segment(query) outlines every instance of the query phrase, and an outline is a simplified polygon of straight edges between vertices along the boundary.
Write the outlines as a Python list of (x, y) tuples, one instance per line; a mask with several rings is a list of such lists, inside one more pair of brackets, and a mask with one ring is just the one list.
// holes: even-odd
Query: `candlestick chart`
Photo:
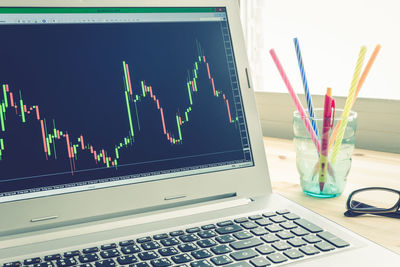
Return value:
[[(177, 129), (169, 129), (165, 122), (163, 107), (156, 95), (156, 90), (149, 84), (144, 81), (140, 81), (140, 87), (135, 88), (137, 92), (133, 94), (133, 88), (129, 70), (129, 65), (124, 60), (122, 64), (125, 90), (122, 92), (126, 102), (126, 109), (129, 125), (129, 135), (123, 138), (120, 143), (116, 144), (113, 151), (106, 151), (100, 144), (98, 148), (87, 141), (82, 133), (74, 140), (71, 139), (71, 134), (65, 129), (57, 129), (55, 119), (50, 120), (40, 115), (40, 110), (39, 105), (28, 105), (24, 103), (21, 91), (16, 94), (11, 91), (8, 84), (2, 84), (3, 94), (3, 98), (0, 103), (0, 128), (2, 132), (6, 132), (6, 115), (9, 110), (15, 110), (15, 114), (24, 124), (28, 120), (36, 120), (40, 126), (43, 146), (43, 154), (47, 161), (50, 156), (57, 159), (56, 142), (63, 142), (68, 155), (68, 159), (70, 166), (70, 171), (72, 175), (76, 169), (75, 163), (78, 159), (78, 152), (87, 150), (93, 155), (93, 159), (96, 164), (118, 168), (119, 151), (135, 144), (135, 131), (133, 125), (137, 123), (137, 129), (140, 130), (140, 123), (138, 113), (138, 106), (140, 102), (149, 99), (153, 102), (160, 114), (160, 124), (162, 124), (162, 134), (171, 145), (178, 145), (183, 143), (183, 138), (181, 128), (190, 121), (189, 117), (192, 110), (193, 102), (198, 91), (197, 80), (199, 68), (204, 65), (207, 70), (208, 77), (210, 84), (209, 88), (213, 96), (221, 99), (220, 104), (226, 106), (226, 118), (230, 124), (234, 124), (239, 119), (231, 114), (229, 102), (223, 91), (216, 89), (210, 66), (206, 59), (205, 55), (199, 54), (192, 70), (192, 77), (188, 77), (186, 84), (189, 103), (187, 107), (182, 113), (177, 112), (175, 116), (176, 120), (176, 124), (171, 127)], [(4, 139), (0, 139), (0, 161), (5, 155), (5, 150)], [(197, 44), (199, 53), (201, 51), (200, 45)]]
[[(0, 72), (0, 182), (1, 192), (92, 181), (101, 179), (126, 176), (139, 177), (176, 170), (180, 171), (200, 166), (216, 166), (227, 162), (231, 164), (250, 160), (250, 155), (243, 152), (243, 134), (244, 116), (239, 99), (232, 90), (231, 81), (224, 76), (232, 70), (226, 61), (227, 57), (221, 40), (220, 51), (211, 51), (206, 38), (197, 32), (185, 40), (186, 52), (192, 56), (179, 60), (179, 52), (172, 56), (168, 54), (168, 48), (175, 48), (167, 43), (159, 52), (149, 52), (149, 48), (145, 48), (141, 61), (138, 54), (113, 47), (116, 52), (104, 53), (108, 48), (101, 50), (104, 56), (98, 57), (98, 53), (78, 52), (63, 43), (64, 50), (74, 52), (73, 56), (52, 53), (44, 59), (47, 63), (45, 75), (34, 68), (41, 59), (41, 54), (33, 55), (29, 61), (21, 55), (19, 60), (15, 60), (14, 69), (21, 69), (20, 76), (4, 67), (4, 73), (12, 73), (9, 78)], [(146, 44), (159, 42), (158, 38), (148, 37)], [(108, 42), (101, 39), (110, 46), (115, 46), (110, 37)], [(93, 45), (94, 40), (85, 40), (87, 45)], [(105, 26), (83, 26), (78, 27), (100, 28)], [(40, 47), (40, 52), (45, 54), (46, 47)], [(67, 37), (62, 36), (62, 41), (66, 43)], [(42, 33), (48, 37), (51, 32)]]

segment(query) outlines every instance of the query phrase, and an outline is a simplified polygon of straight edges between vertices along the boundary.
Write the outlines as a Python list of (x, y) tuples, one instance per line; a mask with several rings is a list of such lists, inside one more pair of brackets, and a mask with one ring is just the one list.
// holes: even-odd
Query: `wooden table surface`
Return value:
[(348, 196), (353, 190), (365, 187), (375, 186), (388, 187), (400, 190), (400, 154), (396, 154), (357, 149), (353, 153), (351, 170), (348, 176), (347, 184), (342, 195), (338, 197), (329, 199), (318, 199), (305, 195), (302, 191), (299, 182), (299, 176), (296, 167), (296, 158), (294, 144), (291, 140), (264, 137), (264, 141), (270, 175), (274, 192), (278, 193), (332, 220), (357, 233), (399, 254), (400, 254), (400, 219), (387, 218), (382, 216), (364, 215), (359, 217), (349, 218), (344, 216), (345, 204)]

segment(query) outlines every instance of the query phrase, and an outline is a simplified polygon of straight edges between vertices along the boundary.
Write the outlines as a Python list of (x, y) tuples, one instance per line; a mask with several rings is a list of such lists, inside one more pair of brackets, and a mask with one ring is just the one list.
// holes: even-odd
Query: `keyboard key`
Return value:
[(15, 261), (11, 262), (5, 263), (4, 262), (3, 267), (18, 267), (22, 266), (22, 263), (19, 261)]
[(312, 244), (315, 243), (322, 241), (322, 239), (315, 235), (307, 235), (301, 238), (306, 241), (307, 241), (307, 242)]
[(279, 225), (277, 224), (274, 224), (264, 227), (269, 231), (273, 233), (278, 232), (283, 230), (283, 228)]
[(298, 250), (296, 249), (291, 249), (286, 251), (285, 251), (282, 253), (288, 257), (288, 258), (292, 259), (296, 259), (300, 258), (304, 256), (305, 255)]
[(119, 264), (121, 265), (125, 265), (135, 263), (139, 260), (133, 255), (128, 255), (126, 256), (121, 256), (116, 259)]
[(321, 242), (315, 244), (314, 246), (320, 250), (326, 252), (324, 251), (329, 251), (335, 249), (335, 247), (329, 243), (325, 241), (321, 241)]
[(315, 233), (321, 232), (323, 230), (320, 227), (305, 219), (297, 219), (299, 220), (294, 220), (294, 224), (295, 223), (300, 226), (304, 228), (310, 232)]
[(178, 238), (183, 242), (193, 242), (199, 240), (199, 237), (194, 234), (185, 234), (187, 235), (183, 235)]
[(165, 258), (160, 258), (162, 259), (157, 259), (153, 260), (150, 262), (153, 267), (164, 267), (171, 266), (172, 264), (172, 263), (169, 259)]
[(269, 254), (274, 252), (277, 251), (268, 245), (264, 245), (256, 247), (256, 250), (263, 255)]
[(310, 246), (304, 246), (298, 249), (302, 252), (307, 255), (313, 255), (321, 252), (316, 248), (314, 246), (308, 245)]
[(178, 236), (186, 234), (183, 232), (185, 231), (180, 230), (171, 232), (170, 231), (170, 235), (173, 236)]
[(245, 260), (258, 256), (258, 255), (254, 250), (250, 249), (246, 249), (244, 250), (243, 250), (231, 253), (230, 256), (234, 259), (238, 261)]
[[(58, 260), (55, 262), (58, 267), (63, 267), (72, 266), (78, 264), (78, 262), (73, 258), (66, 258), (68, 259), (64, 259)], [(81, 256), (78, 258), (82, 257), (84, 256)]]
[(301, 236), (308, 235), (309, 233), (308, 231), (300, 227), (296, 227), (298, 228), (295, 228), (289, 231), (291, 232), (297, 236)]
[(213, 224), (207, 224), (209, 225), (205, 225), (201, 227), (203, 230), (209, 230), (214, 229), (217, 227)]
[(161, 254), (159, 255), (161, 255), (165, 257), (166, 256), (170, 256), (178, 254), (179, 252), (176, 248), (172, 247), (168, 247), (166, 248), (162, 248), (157, 251)]
[(146, 262), (140, 262), (138, 263), (129, 265), (129, 267), (150, 267), (150, 265)]
[(75, 257), (80, 255), (80, 252), (77, 250), (73, 251), (66, 252), (64, 253), (64, 257), (67, 258)]
[(259, 236), (263, 235), (268, 234), (268, 231), (264, 228), (258, 227), (260, 228), (252, 229), (250, 232), (254, 235)]
[(242, 223), (241, 226), (246, 229), (251, 229), (259, 227), (256, 223), (252, 222), (244, 222), (246, 223)]
[(119, 244), (121, 247), (133, 245), (136, 243), (132, 240), (125, 240), (127, 241), (123, 241), (119, 242)]
[(265, 226), (273, 224), (272, 221), (266, 218), (262, 218), (264, 219), (260, 219), (255, 221), (258, 225), (263, 226)]
[(200, 250), (194, 251), (190, 254), (196, 259), (202, 259), (207, 258), (213, 256), (213, 254), (211, 254), (208, 250), (204, 249)]
[(131, 254), (140, 252), (142, 250), (136, 245), (129, 245), (131, 246), (126, 246), (121, 248), (122, 253), (125, 254)]
[(223, 265), (228, 264), (234, 262), (229, 257), (225, 255), (221, 255), (221, 256), (214, 257), (210, 259), (215, 265)]
[(153, 236), (153, 239), (158, 240), (169, 238), (168, 234), (164, 233), (162, 234), (157, 234)]
[(286, 219), (282, 216), (278, 215), (280, 216), (275, 216), (269, 219), (271, 220), (271, 221), (275, 223), (280, 223), (285, 222), (288, 220)]
[(185, 253), (185, 254), (176, 255), (171, 257), (172, 260), (177, 264), (185, 263), (188, 262), (192, 261), (192, 259), (189, 255)]
[(82, 251), (84, 254), (88, 254), (95, 253), (99, 251), (99, 248), (95, 247), (90, 247), (92, 248), (87, 248), (82, 250)]
[(230, 220), (226, 220), (228, 221), (225, 221), (217, 223), (217, 226), (221, 227), (230, 226), (228, 225), (233, 225), (233, 222)]
[(278, 233), (275, 235), (282, 239), (286, 239), (284, 240), (289, 239), (294, 237), (296, 236), (291, 233), (292, 232), (285, 231), (283, 231)]
[(229, 225), (227, 226), (221, 227), (216, 229), (216, 232), (221, 235), (233, 233), (243, 230), (241, 229), (243, 228), (238, 225)]
[(95, 267), (112, 267), (116, 266), (116, 263), (111, 259), (105, 259), (107, 260), (102, 260), (95, 263)]
[(141, 247), (145, 250), (152, 250), (160, 248), (162, 246), (156, 241), (150, 241), (152, 242), (147, 242), (142, 244)]
[(215, 232), (211, 230), (206, 230), (208, 231), (203, 231), (198, 233), (198, 235), (199, 237), (204, 239), (211, 238), (216, 236), (216, 233)]
[(3, 267), (19, 267), (23, 264), (19, 261), (13, 261), (15, 262), (11, 262), (3, 264)]
[(110, 243), (112, 244), (106, 244), (101, 246), (101, 249), (104, 250), (108, 250), (117, 248), (117, 245), (114, 243)]
[(92, 267), (94, 266), (90, 263), (86, 263), (84, 264), (80, 264), (79, 267)]
[(211, 250), (214, 254), (219, 255), (228, 253), (232, 252), (232, 249), (230, 248), (226, 245), (221, 245), (213, 247), (212, 246)]
[(290, 249), (291, 247), (287, 242), (283, 241), (279, 241), (277, 242), (273, 242), (271, 246), (276, 249), (280, 251), (287, 250), (285, 249)]
[[(95, 261), (99, 260), (98, 256), (94, 253), (90, 253), (92, 254), (87, 254), (79, 256), (78, 258), (81, 263), (86, 263)], [(61, 267), (58, 263), (56, 264), (60, 267)], [(70, 260), (73, 260), (73, 258), (68, 259)], [(64, 260), (59, 260), (61, 261), (57, 261), (60, 262)], [(65, 262), (67, 259), (64, 259)], [(70, 266), (68, 265), (63, 265), (66, 266)]]
[(275, 235), (273, 234), (266, 234), (268, 235), (261, 236), (261, 238), (264, 242), (271, 243), (281, 240)]
[(41, 262), (41, 259), (38, 257), (34, 257), (36, 258), (32, 258), (24, 260), (24, 265), (28, 265), (37, 264)]
[(195, 244), (191, 243), (185, 243), (187, 244), (182, 244), (178, 245), (178, 249), (182, 251), (183, 252), (188, 252), (193, 251), (198, 249), (198, 248)]
[(238, 218), (233, 221), (237, 223), (242, 223), (250, 221), (249, 220), (249, 219), (245, 217), (240, 217), (242, 218)]
[(323, 239), (333, 245), (339, 248), (345, 247), (350, 245), (348, 243), (342, 239), (336, 236), (329, 232), (325, 231), (326, 232), (321, 232), (317, 234), (317, 236)]
[(219, 236), (215, 238), (219, 243), (223, 244), (232, 242), (236, 240), (233, 236), (229, 235), (225, 235), (223, 236)]
[(50, 261), (46, 262), (44, 262), (36, 264), (33, 264), (32, 267), (54, 267), (53, 263)]
[(294, 220), (299, 219), (301, 218), (297, 215), (293, 213), (289, 213), (282, 216), (289, 220)]
[(273, 253), (275, 254), (271, 254), (266, 257), (272, 262), (275, 263), (281, 263), (286, 261), (289, 259), (286, 256), (279, 253)]
[(206, 248), (214, 246), (217, 244), (214, 240), (210, 239), (205, 239), (207, 240), (203, 240), (197, 241), (197, 245), (198, 245), (203, 248)]
[(46, 261), (50, 261), (57, 260), (61, 259), (61, 255), (59, 254), (52, 254), (54, 255), (49, 255), (44, 257), (45, 262)]
[(190, 265), (192, 267), (211, 267), (213, 266), (209, 261), (205, 260), (199, 260), (201, 261), (191, 262)]
[(164, 246), (173, 246), (181, 243), (180, 242), (178, 239), (177, 239), (173, 237), (173, 238), (164, 239), (160, 241)]
[(235, 233), (233, 234), (236, 238), (242, 240), (240, 239), (245, 239), (253, 237), (253, 236), (250, 232), (246, 231), (242, 231), (242, 232)]
[(149, 236), (145, 237), (144, 237), (136, 239), (136, 242), (139, 243), (144, 243), (152, 241), (152, 238)]
[(280, 226), (286, 229), (292, 229), (298, 227), (298, 226), (291, 221), (285, 221), (287, 222), (280, 223)]
[(256, 238), (250, 238), (252, 239), (243, 240), (234, 242), (230, 244), (231, 247), (237, 250), (254, 247), (260, 245), (264, 243), (260, 240)]
[(290, 211), (286, 209), (284, 209), (276, 211), (277, 214), (281, 215), (290, 213)]
[(142, 252), (137, 254), (141, 260), (151, 260), (157, 258), (158, 258), (158, 256), (156, 252), (152, 251), (144, 251), (146, 252)]
[(263, 216), (258, 214), (256, 215), (254, 215), (247, 217), (251, 220), (258, 220), (263, 218)]
[(202, 230), (198, 227), (192, 227), (194, 228), (190, 228), (186, 229), (186, 232), (189, 233), (193, 233), (201, 231)]
[(303, 239), (297, 238), (293, 238), (287, 241), (287, 242), (294, 247), (299, 247), (307, 244)]
[(270, 266), (271, 264), (267, 259), (262, 257), (258, 257), (258, 258), (251, 259), (250, 262), (253, 266), (258, 267)]
[(262, 214), (263, 216), (269, 218), (277, 215), (276, 214), (275, 212), (266, 212)]
[(103, 259), (106, 259), (120, 256), (120, 252), (116, 249), (112, 249), (112, 250), (101, 251), (100, 254)]
[(227, 265), (226, 267), (251, 267), (253, 266), (248, 263), (244, 261), (243, 262), (239, 262)]

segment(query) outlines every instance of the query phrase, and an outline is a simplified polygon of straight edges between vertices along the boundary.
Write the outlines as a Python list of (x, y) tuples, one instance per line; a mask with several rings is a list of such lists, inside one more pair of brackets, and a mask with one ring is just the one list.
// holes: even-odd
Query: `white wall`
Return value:
[(299, 39), (311, 94), (323, 95), (328, 87), (332, 87), (334, 96), (347, 96), (360, 47), (366, 44), (367, 50), (366, 63), (376, 44), (380, 43), (382, 48), (359, 95), (361, 97), (392, 99), (400, 99), (400, 0), (241, 0), (241, 6), (246, 24), (245, 28), (253, 78), (256, 90), (273, 92), (287, 92), (283, 83), (269, 54), (269, 49), (274, 48), (295, 89), (299, 93), (304, 93), (300, 77), (293, 41), (294, 36)]

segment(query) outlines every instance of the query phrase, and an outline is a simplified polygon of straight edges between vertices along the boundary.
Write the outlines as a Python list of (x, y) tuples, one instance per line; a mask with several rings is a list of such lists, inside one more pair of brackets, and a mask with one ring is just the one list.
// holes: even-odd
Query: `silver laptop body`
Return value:
[[(163, 234), (214, 224), (221, 231), (231, 229), (223, 224), (230, 220), (240, 226), (246, 220), (266, 219), (273, 213), (283, 218), (287, 211), (321, 227), (350, 245), (309, 256), (305, 255), (295, 259), (288, 257), (281, 263), (269, 262), (273, 265), (312, 266), (400, 266), (399, 256), (308, 210), (272, 192), (262, 137), (241, 27), (237, 1), (180, 1), (176, 0), (156, 1), (1, 1), (0, 6), (0, 90), (1, 111), (0, 140), (0, 265), (40, 257), (43, 265), (45, 255), (55, 255), (83, 249), (133, 240), (140, 246), (145, 236), (155, 239)], [(255, 257), (268, 259), (269, 253), (226, 265), (253, 266)], [(188, 252), (192, 259), (185, 266), (203, 266)], [(249, 248), (256, 253), (259, 244)], [(206, 259), (209, 264), (218, 264), (210, 258)], [(227, 256), (232, 259), (233, 245)], [(264, 240), (256, 235), (250, 240)], [(159, 262), (146, 261), (154, 266)], [(171, 263), (178, 265), (168, 256)], [(49, 261), (56, 266), (57, 261)], [(77, 261), (77, 266), (85, 263)]]

